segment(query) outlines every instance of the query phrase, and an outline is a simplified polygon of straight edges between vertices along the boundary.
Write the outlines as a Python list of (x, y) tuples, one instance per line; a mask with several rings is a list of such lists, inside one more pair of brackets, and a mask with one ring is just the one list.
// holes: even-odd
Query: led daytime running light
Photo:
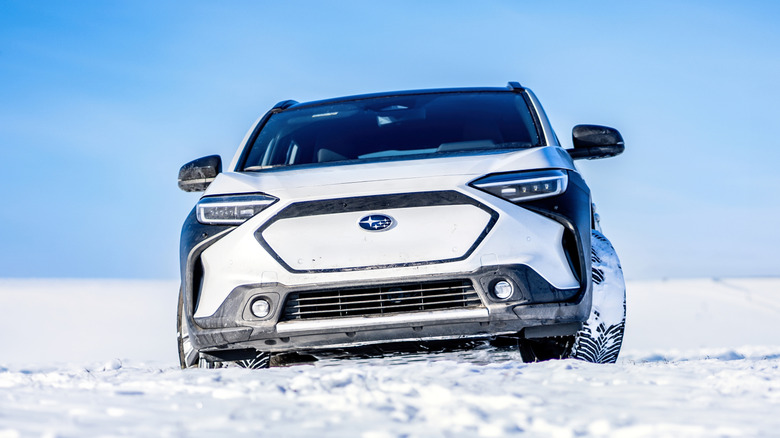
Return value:
[(266, 195), (258, 194), (254, 195), (241, 195), (225, 196), (205, 197), (200, 200), (196, 207), (196, 212), (198, 221), (203, 224), (226, 225), (239, 225), (257, 214), (278, 200), (277, 199)]
[(520, 202), (558, 195), (566, 191), (568, 183), (568, 176), (565, 171), (557, 170), (547, 170), (543, 171), (504, 174), (489, 176), (476, 181), (472, 185), (487, 192), (512, 202)]

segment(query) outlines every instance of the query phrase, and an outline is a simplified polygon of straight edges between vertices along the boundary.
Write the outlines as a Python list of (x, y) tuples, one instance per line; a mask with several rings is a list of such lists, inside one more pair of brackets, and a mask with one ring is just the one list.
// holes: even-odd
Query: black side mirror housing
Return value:
[(621, 135), (616, 129), (609, 127), (597, 125), (576, 125), (572, 130), (572, 134), (574, 149), (567, 149), (567, 151), (573, 159), (596, 159), (612, 157), (620, 154), (624, 151), (625, 147), (623, 139)]
[(178, 176), (178, 185), (180, 189), (186, 192), (199, 192), (204, 191), (221, 171), (221, 157), (218, 155), (211, 155), (194, 160), (181, 167)]

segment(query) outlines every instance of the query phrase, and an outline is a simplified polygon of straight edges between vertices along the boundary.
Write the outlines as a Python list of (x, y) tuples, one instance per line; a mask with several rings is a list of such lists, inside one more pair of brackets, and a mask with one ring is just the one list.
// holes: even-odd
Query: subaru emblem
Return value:
[(385, 230), (389, 228), (394, 224), (394, 220), (390, 217), (385, 215), (377, 214), (373, 214), (368, 216), (363, 217), (359, 222), (359, 226), (365, 230), (372, 231), (380, 231)]

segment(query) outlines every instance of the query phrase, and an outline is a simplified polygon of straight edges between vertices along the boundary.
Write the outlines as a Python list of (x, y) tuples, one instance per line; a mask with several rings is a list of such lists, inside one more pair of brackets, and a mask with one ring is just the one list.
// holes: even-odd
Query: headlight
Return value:
[(196, 207), (197, 220), (201, 223), (206, 224), (229, 225), (238, 225), (244, 222), (277, 201), (277, 198), (262, 194), (252, 194), (250, 195), (237, 195), (206, 197), (202, 198), (198, 203)]
[(556, 170), (543, 170), (545, 171), (525, 172), (493, 175), (474, 181), (471, 185), (482, 190), (512, 202), (520, 202), (562, 194), (567, 189), (568, 177), (566, 171)]

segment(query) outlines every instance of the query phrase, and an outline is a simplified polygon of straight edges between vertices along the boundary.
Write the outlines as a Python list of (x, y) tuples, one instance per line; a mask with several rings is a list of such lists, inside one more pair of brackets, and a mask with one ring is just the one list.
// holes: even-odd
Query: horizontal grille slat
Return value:
[[(367, 312), (376, 313), (371, 311), (385, 309), (387, 306), (371, 306), (369, 307), (350, 308), (348, 312), (353, 315)], [(417, 303), (410, 303), (406, 304), (400, 304), (392, 306), (399, 311), (406, 310), (420, 310), (421, 304)], [(290, 313), (289, 316), (307, 315), (331, 313), (335, 310), (310, 310), (306, 311), (302, 311), (297, 313)], [(463, 304), (462, 300), (439, 302), (435, 303), (447, 305), (452, 304)], [(472, 305), (479, 305), (481, 301), (477, 300), (470, 300)], [(456, 306), (459, 307), (468, 307), (466, 306)]]
[[(342, 291), (340, 296), (345, 297), (375, 297), (377, 292), (363, 293), (352, 293), (348, 290), (344, 290), (346, 291)], [(449, 288), (441, 288), (425, 289), (425, 291), (433, 293), (439, 291), (455, 290), (459, 288), (465, 291), (470, 290), (473, 292), (473, 288), (469, 285), (467, 286), (457, 286)], [(334, 298), (331, 296), (321, 297), (319, 296), (307, 297), (298, 297), (296, 300), (300, 302), (309, 301), (313, 301), (330, 299)]]
[(429, 282), (320, 291), (295, 292), (288, 295), (281, 320), (285, 321), (301, 319), (318, 319), (391, 314), (438, 310), (482, 307), (482, 303), (471, 282), (467, 280)]
[[(302, 304), (300, 299), (292, 303), (293, 304), (300, 308), (307, 308), (331, 305), (334, 305), (338, 303), (330, 303), (325, 301), (317, 303), (303, 302)], [(345, 301), (351, 305), (366, 304), (371, 304), (383, 301), (382, 297), (369, 300), (353, 301)], [(385, 298), (393, 301), (421, 300), (421, 296), (405, 296), (401, 297)], [(435, 295), (426, 295), (425, 300), (434, 300), (442, 298), (451, 298), (453, 294), (439, 294)], [(478, 300), (478, 297), (476, 293), (461, 295), (465, 297)], [(360, 297), (370, 297), (365, 294)], [(382, 295), (392, 295), (392, 293)], [(401, 292), (405, 294), (408, 292)], [(349, 298), (353, 298), (351, 295)]]

